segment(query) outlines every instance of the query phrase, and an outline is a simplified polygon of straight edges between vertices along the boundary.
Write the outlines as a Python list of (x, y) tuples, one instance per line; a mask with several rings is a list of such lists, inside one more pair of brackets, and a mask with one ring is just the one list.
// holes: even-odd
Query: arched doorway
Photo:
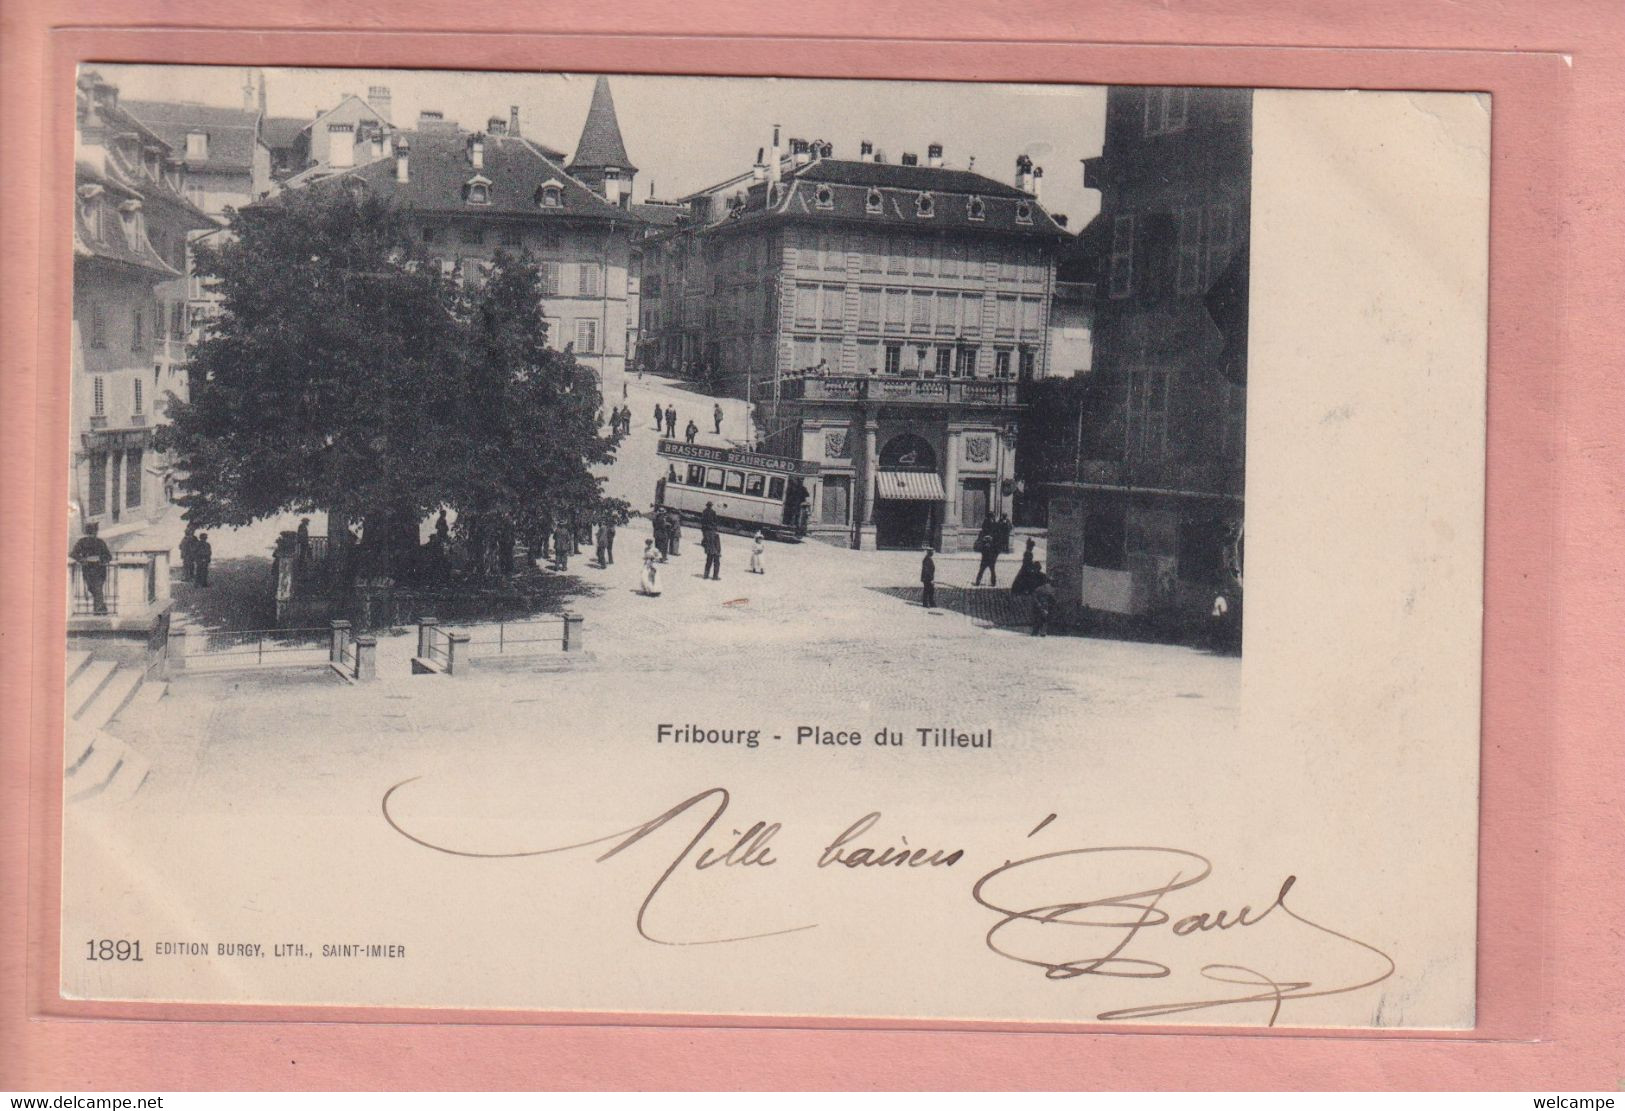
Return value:
[(874, 510), (876, 546), (882, 548), (919, 548), (933, 541), (942, 504), (942, 483), (938, 474), (936, 454), (928, 441), (915, 433), (901, 433), (889, 439), (880, 449)]

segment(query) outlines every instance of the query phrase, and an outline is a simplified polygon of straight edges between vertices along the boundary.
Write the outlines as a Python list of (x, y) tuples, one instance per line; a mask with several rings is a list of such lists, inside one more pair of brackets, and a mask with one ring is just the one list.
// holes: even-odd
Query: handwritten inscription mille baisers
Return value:
[[(1293, 874), (1245, 903), (1208, 897), (1191, 904), (1188, 892), (1211, 879), (1213, 863), (1194, 850), (1142, 845), (1054, 845), (1059, 827), (1053, 812), (1026, 832), (1025, 843), (1045, 850), (1022, 855), (1005, 848), (976, 865), (966, 848), (932, 848), (898, 830), (882, 834), (883, 813), (874, 810), (812, 843), (769, 818), (727, 820), (732, 794), (721, 786), (702, 791), (635, 825), (569, 844), (507, 852), (472, 851), (432, 841), (411, 831), (392, 811), (392, 803), (417, 777), (392, 786), (381, 799), (382, 818), (395, 832), (420, 847), (454, 857), (485, 860), (531, 858), (592, 850), (586, 861), (601, 866), (645, 840), (666, 845), (663, 870), (644, 893), (634, 920), (638, 937), (661, 946), (700, 946), (751, 942), (817, 930), (819, 922), (760, 923), (760, 928), (719, 936), (668, 936), (651, 928), (651, 907), (682, 898), (664, 891), (678, 870), (742, 882), (768, 868), (795, 867), (884, 878), (888, 886), (946, 883), (959, 890), (965, 912), (984, 918), (986, 951), (1055, 983), (1119, 980), (1150, 998), (1096, 1013), (1098, 1021), (1157, 1018), (1237, 1006), (1252, 1007), (1263, 1024), (1275, 1026), (1287, 1002), (1364, 991), (1390, 978), (1397, 965), (1378, 947), (1313, 920), (1288, 903), (1300, 880)], [(962, 879), (965, 865), (984, 872)], [(923, 893), (908, 887), (917, 904)]]
[(759, 728), (729, 727), (710, 727), (693, 724), (660, 723), (655, 727), (656, 744), (680, 746), (732, 746), (756, 750), (764, 739), (780, 743), (788, 740), (798, 747), (825, 748), (906, 748), (990, 749), (995, 745), (992, 728), (972, 729), (942, 725), (899, 728), (882, 727), (871, 731), (863, 728), (836, 728), (818, 725), (797, 725), (792, 732), (769, 733)]

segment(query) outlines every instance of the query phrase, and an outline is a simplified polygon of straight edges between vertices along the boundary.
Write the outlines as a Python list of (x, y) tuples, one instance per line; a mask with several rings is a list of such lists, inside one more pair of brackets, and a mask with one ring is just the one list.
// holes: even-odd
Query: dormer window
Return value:
[(884, 201), (881, 191), (877, 188), (871, 188), (866, 195), (866, 212), (870, 214), (882, 214)]
[(930, 218), (934, 216), (934, 199), (931, 193), (924, 193), (917, 196), (916, 207), (916, 215), (921, 218)]
[(206, 160), (208, 156), (208, 133), (195, 131), (187, 133), (186, 140), (186, 159), (198, 161)]
[(536, 204), (543, 208), (558, 208), (562, 206), (562, 186), (555, 182), (547, 182), (538, 188), (535, 195)]
[(470, 204), (485, 205), (490, 203), (490, 193), (491, 181), (481, 176), (475, 176), (465, 183), (463, 190), (463, 195), (465, 202)]
[(819, 208), (828, 209), (833, 207), (834, 196), (832, 188), (826, 184), (822, 184), (817, 187), (815, 195), (816, 203)]
[(1033, 212), (1031, 204), (1025, 201), (1017, 202), (1016, 211), (1016, 222), (1020, 224), (1031, 224), (1033, 221)]
[(973, 221), (984, 221), (986, 214), (986, 207), (984, 199), (979, 196), (972, 196), (968, 204), (968, 218)]
[(132, 250), (140, 250), (144, 234), (141, 201), (130, 200), (122, 203), (119, 207), (127, 240)]

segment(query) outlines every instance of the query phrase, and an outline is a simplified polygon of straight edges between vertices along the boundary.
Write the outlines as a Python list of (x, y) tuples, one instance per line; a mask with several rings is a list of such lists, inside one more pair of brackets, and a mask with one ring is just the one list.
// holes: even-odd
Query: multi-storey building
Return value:
[(1049, 486), (1049, 555), (1063, 613), (1130, 617), (1166, 625), (1207, 616), (1217, 589), (1235, 590), (1239, 564), (1244, 471), (1247, 273), (1250, 209), (1251, 96), (1245, 89), (1113, 88), (1108, 92), (1103, 153), (1086, 161), (1085, 184), (1102, 192), (1102, 211), (1081, 239), (1094, 258), (1096, 288), (1092, 371), (1065, 481)]
[[(557, 349), (570, 349), (582, 363), (601, 371), (624, 369), (637, 324), (637, 250), (643, 224), (629, 204), (633, 169), (623, 156), (618, 175), (598, 174), (596, 189), (566, 170), (558, 152), (515, 133), (517, 109), (506, 120), (492, 116), (484, 130), (470, 132), (430, 111), (421, 115), (416, 130), (400, 130), (375, 122), (358, 128), (348, 166), (313, 180), (361, 188), (399, 208), (424, 251), (447, 275), (473, 279), (483, 273), (498, 250), (527, 251), (540, 261), (544, 283), (543, 312), (550, 322), (549, 342)], [(573, 166), (589, 172), (603, 151), (596, 138), (610, 132), (620, 141), (606, 82), (599, 80), (605, 96), (595, 98)]]
[(879, 162), (866, 142), (857, 160), (835, 159), (829, 143), (792, 140), (786, 156), (775, 148), (747, 174), (689, 197), (689, 222), (651, 240), (650, 271), (659, 273), (661, 330), (654, 342), (661, 356), (754, 403), (771, 449), (821, 464), (809, 527), (818, 538), (861, 547), (966, 546), (988, 513), (1009, 512), (1013, 483), (1017, 379), (1045, 373), (1055, 253), (1069, 237), (1036, 200), (1030, 162), (1018, 167), (1018, 186), (945, 165), (940, 145), (932, 144), (925, 164), (909, 154), (898, 164)]
[(154, 427), (163, 419), (167, 394), (185, 392), (184, 345), (187, 324), (183, 299), (165, 301), (162, 291), (184, 289), (187, 236), (215, 223), (185, 198), (188, 168), (184, 155), (120, 105), (117, 88), (88, 72), (78, 82), (76, 110), (76, 188), (74, 254), (72, 420), (74, 447), (71, 471), (79, 524), (97, 522), (104, 538), (116, 538), (140, 529), (166, 509), (168, 474), (151, 446)]

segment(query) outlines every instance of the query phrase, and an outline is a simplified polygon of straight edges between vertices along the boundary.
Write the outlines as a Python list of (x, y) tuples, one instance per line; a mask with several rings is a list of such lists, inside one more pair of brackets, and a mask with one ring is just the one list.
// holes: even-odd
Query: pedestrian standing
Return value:
[[(628, 396), (628, 384), (623, 378), (623, 400), (626, 400)], [(641, 369), (640, 371), (640, 377), (641, 375)]]
[(1001, 513), (995, 528), (995, 535), (998, 553), (1009, 554), (1011, 550), (1011, 540), (1013, 532), (1013, 525), (1008, 515)]
[(723, 420), (723, 411), (719, 403), (715, 403), (713, 408), (714, 428), (714, 434), (720, 434)]
[(440, 542), (449, 550), (450, 539), (448, 518), (446, 509), (440, 509), (434, 527), (434, 531)]
[(753, 537), (750, 560), (750, 572), (756, 574), (764, 574), (763, 560), (765, 549), (765, 543), (763, 531), (758, 530)]
[(685, 428), (685, 436), (686, 442), (690, 444), (694, 443), (699, 429), (696, 423), (691, 419), (687, 424)]
[(666, 562), (669, 554), (669, 529), (667, 513), (662, 508), (656, 507), (652, 514), (651, 519), (653, 535), (652, 540), (660, 562)]
[(69, 556), (79, 565), (81, 578), (91, 598), (94, 615), (104, 615), (108, 613), (104, 591), (109, 566), (111, 562), (111, 553), (106, 543), (98, 537), (99, 527), (96, 523), (87, 523), (84, 532), (74, 546)]
[(708, 529), (715, 530), (718, 525), (718, 516), (714, 508), (713, 502), (707, 501), (701, 515), (700, 521), (702, 529)]
[(1038, 582), (1033, 594), (1033, 621), (1032, 636), (1047, 636), (1047, 630), (1053, 615), (1056, 602), (1056, 592), (1048, 576), (1042, 573), (1041, 565), (1035, 563), (1034, 567)]
[(674, 405), (668, 404), (665, 411), (666, 434), (668, 438), (675, 438), (676, 430), (677, 414)]
[(608, 552), (608, 526), (607, 521), (601, 519), (596, 528), (595, 543), (595, 554), (597, 563), (600, 569), (608, 568), (610, 562)]
[(657, 562), (657, 553), (655, 541), (651, 539), (645, 542), (643, 557), (643, 568), (640, 580), (640, 591), (646, 596), (659, 596), (661, 592)]
[(561, 517), (554, 526), (553, 541), (554, 559), (553, 570), (564, 573), (568, 568), (568, 560), (572, 551), (573, 543), (571, 531)]
[(936, 604), (934, 589), (935, 567), (932, 548), (926, 547), (923, 555), (920, 572), (920, 578), (922, 589), (922, 606), (929, 609), (935, 608)]
[(208, 587), (209, 572), (212, 561), (212, 549), (206, 532), (199, 532), (195, 549), (195, 569), (197, 586)]
[(310, 522), (308, 516), (300, 519), (296, 532), (297, 556), (300, 562), (307, 562), (311, 559)]
[(670, 554), (675, 557), (680, 555), (682, 527), (682, 516), (680, 510), (673, 508), (666, 509), (668, 548)]
[(975, 547), (981, 557), (979, 567), (973, 585), (980, 587), (984, 573), (990, 575), (990, 586), (997, 587), (996, 564), (999, 552), (996, 523), (990, 514), (985, 520), (976, 540)]
[(664, 419), (664, 414), (661, 406), (657, 401), (654, 406), (654, 427), (657, 432), (661, 430)]
[(616, 531), (616, 524), (613, 517), (607, 517), (604, 527), (607, 538), (605, 548), (609, 566), (614, 564), (614, 546)]
[(720, 581), (720, 564), (721, 550), (720, 535), (716, 528), (712, 527), (705, 530), (702, 539), (702, 548), (707, 556), (701, 577)]
[(192, 583), (195, 579), (195, 553), (197, 525), (189, 522), (179, 546), (182, 561), (183, 577), (184, 581)]

